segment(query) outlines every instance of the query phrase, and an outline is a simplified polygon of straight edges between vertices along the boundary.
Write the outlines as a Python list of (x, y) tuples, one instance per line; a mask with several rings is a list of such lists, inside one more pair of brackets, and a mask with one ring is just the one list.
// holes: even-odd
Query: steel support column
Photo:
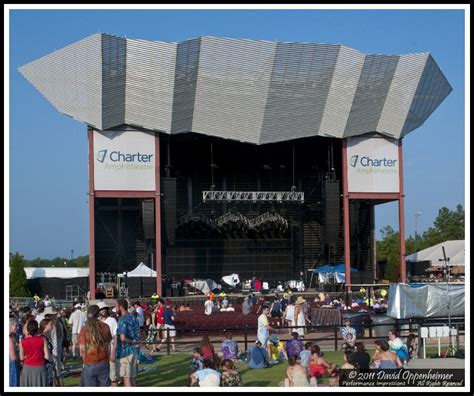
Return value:
[(399, 202), (399, 224), (400, 246), (400, 283), (406, 283), (406, 257), (405, 234), (405, 224), (404, 217), (405, 219), (404, 206), (404, 195), (403, 172), (403, 166), (402, 143), (401, 138), (398, 142), (399, 166), (399, 182), (400, 194), (398, 204)]
[(161, 178), (160, 171), (160, 140), (159, 135), (160, 134), (156, 133), (155, 138), (155, 251), (156, 285), (156, 292), (161, 298), (162, 294), (162, 260), (161, 237), (161, 191), (160, 182)]
[[(345, 273), (345, 282), (346, 286), (350, 286), (351, 281), (350, 264), (350, 227), (349, 204), (348, 182), (347, 177), (348, 173), (347, 168), (347, 140), (343, 138), (342, 151), (342, 168), (343, 196), (343, 212), (344, 234), (344, 251)], [(345, 291), (350, 292), (350, 287), (348, 287)]]
[(90, 299), (95, 300), (95, 206), (94, 183), (94, 151), (93, 132), (92, 128), (88, 128), (88, 141), (89, 153), (88, 157), (89, 163), (89, 195), (88, 199), (89, 205), (89, 283)]

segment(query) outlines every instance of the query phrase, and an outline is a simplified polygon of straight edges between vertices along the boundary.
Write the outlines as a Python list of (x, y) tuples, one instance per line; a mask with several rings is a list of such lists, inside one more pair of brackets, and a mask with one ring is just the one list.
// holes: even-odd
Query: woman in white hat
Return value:
[(301, 296), (299, 296), (296, 301), (295, 304), (294, 318), (293, 322), (293, 326), (298, 326), (295, 330), (299, 335), (300, 339), (304, 337), (305, 331), (306, 321), (304, 313), (303, 304), (307, 301)]

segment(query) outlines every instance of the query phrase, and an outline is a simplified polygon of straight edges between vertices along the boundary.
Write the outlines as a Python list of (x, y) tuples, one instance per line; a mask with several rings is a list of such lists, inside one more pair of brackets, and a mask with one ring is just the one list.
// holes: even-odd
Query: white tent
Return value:
[(135, 269), (127, 273), (127, 277), (156, 277), (156, 271), (155, 271), (148, 267), (142, 262), (135, 268)]
[(406, 257), (406, 261), (416, 262), (425, 261), (430, 261), (432, 266), (440, 266), (444, 265), (444, 262), (438, 260), (443, 259), (443, 254), (442, 247), (445, 248), (446, 257), (449, 258), (449, 265), (454, 266), (465, 265), (465, 240), (453, 240), (451, 241), (446, 241), (412, 254)]
[(25, 272), (27, 276), (27, 279), (42, 278), (60, 278), (65, 279), (81, 277), (89, 277), (89, 268), (77, 267), (25, 267)]

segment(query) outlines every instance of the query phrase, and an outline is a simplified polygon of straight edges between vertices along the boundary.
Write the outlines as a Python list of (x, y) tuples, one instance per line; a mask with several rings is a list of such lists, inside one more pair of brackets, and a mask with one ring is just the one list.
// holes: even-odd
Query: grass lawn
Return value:
[[(150, 364), (139, 364), (139, 370), (146, 369), (146, 371), (138, 372), (137, 383), (139, 387), (186, 387), (188, 383), (188, 374), (191, 364), (191, 355), (183, 353), (168, 355), (159, 355), (160, 361)], [(245, 363), (237, 363), (237, 368), (242, 376), (244, 386), (267, 387), (276, 387), (279, 383), (286, 376), (287, 363), (285, 362), (263, 369), (248, 369)], [(325, 356), (326, 360), (339, 366), (343, 364), (343, 353), (340, 351), (326, 351)], [(74, 387), (79, 386), (79, 376), (72, 376), (64, 379), (65, 386)], [(77, 368), (81, 367), (81, 360), (77, 359), (68, 362), (67, 366)], [(427, 348), (427, 356), (432, 353), (436, 352), (438, 348)], [(328, 378), (324, 378), (322, 383), (329, 384)], [(374, 351), (369, 349), (368, 352), (371, 356)]]

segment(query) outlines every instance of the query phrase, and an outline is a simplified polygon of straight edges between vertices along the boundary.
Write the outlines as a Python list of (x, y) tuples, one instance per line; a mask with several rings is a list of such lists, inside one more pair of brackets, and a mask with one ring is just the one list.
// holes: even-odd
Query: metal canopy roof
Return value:
[(85, 38), (19, 68), (22, 73), (58, 111), (101, 130), (127, 125), (173, 134), (191, 132), (257, 144), (263, 144), (313, 136), (342, 138), (376, 132), (399, 139), (420, 126), (453, 89), (429, 53), (401, 55), (369, 55), (341, 45), (287, 42), (276, 42), (208, 37), (200, 37), (176, 43), (128, 39), (101, 33)]

